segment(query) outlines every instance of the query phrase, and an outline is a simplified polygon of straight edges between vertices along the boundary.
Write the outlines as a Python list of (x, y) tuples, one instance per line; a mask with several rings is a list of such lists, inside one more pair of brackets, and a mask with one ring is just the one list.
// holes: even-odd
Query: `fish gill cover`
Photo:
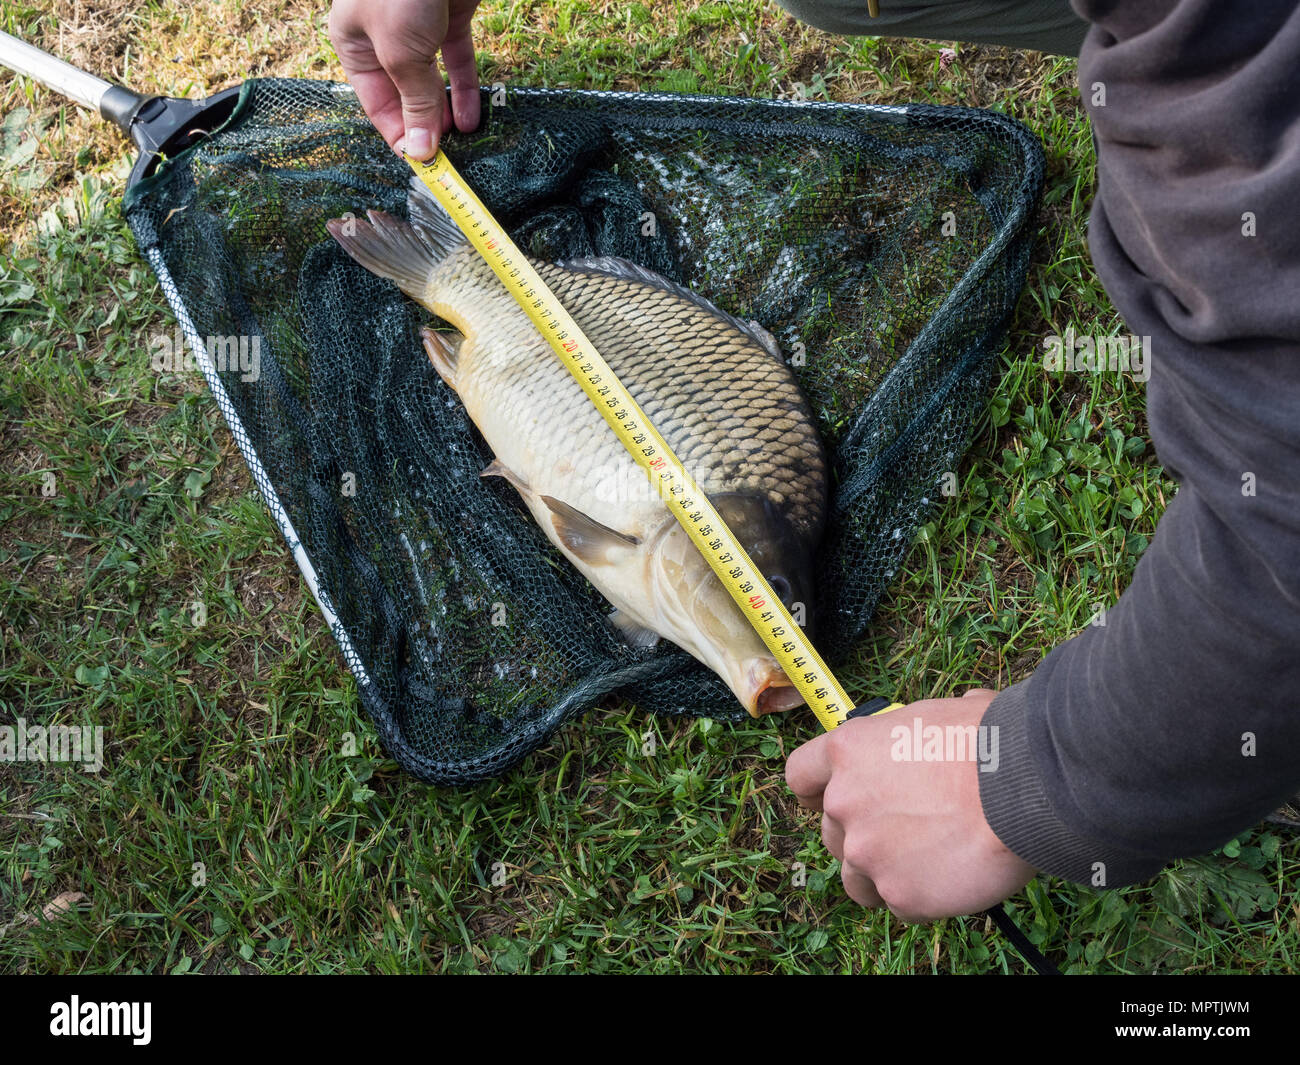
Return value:
[[(221, 372), (232, 429), (245, 434), (283, 506), (318, 577), (322, 602), (338, 616), (345, 658), (385, 747), (405, 768), (433, 784), (465, 784), (498, 775), (539, 746), (561, 725), (613, 692), (655, 713), (745, 717), (723, 680), (667, 641), (652, 650), (633, 649), (607, 624), (608, 605), (545, 539), (507, 483), (478, 477), (492, 456), (422, 350), (418, 332), (428, 313), (350, 260), (325, 231), (326, 219), (377, 207), (404, 216), (409, 169), (381, 142), (347, 86), (326, 82), (255, 79), (224, 128), (129, 190), (124, 209), (141, 250), (161, 255), (168, 298), (190, 316), (199, 337), (248, 337), (261, 354), (255, 381), (235, 366)], [(619, 255), (659, 272), (774, 333), (811, 403), (832, 464), (830, 523), (816, 563), (818, 647), (833, 669), (847, 659), (949, 471), (955, 469), (988, 394), (996, 351), (1024, 282), (1042, 178), (1042, 148), (1025, 128), (1000, 113), (928, 106), (896, 108), (653, 94), (514, 89), (494, 105), (487, 89), (481, 130), (447, 137), (446, 154), (522, 248), (539, 259)]]

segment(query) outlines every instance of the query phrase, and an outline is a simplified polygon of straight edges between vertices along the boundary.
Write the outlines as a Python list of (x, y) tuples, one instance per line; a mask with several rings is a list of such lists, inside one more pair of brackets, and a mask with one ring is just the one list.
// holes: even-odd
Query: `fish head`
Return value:
[[(749, 713), (754, 717), (803, 705), (804, 700), (706, 560), (678, 522), (672, 521), (651, 555), (653, 593), (658, 632), (682, 646), (724, 678)], [(778, 508), (763, 496), (727, 492), (710, 498), (713, 505), (795, 619), (807, 631), (811, 617), (811, 569), (808, 547)]]

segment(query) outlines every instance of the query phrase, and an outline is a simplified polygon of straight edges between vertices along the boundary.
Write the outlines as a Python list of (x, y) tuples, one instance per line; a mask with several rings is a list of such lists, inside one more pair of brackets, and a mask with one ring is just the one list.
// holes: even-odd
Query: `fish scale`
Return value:
[[(756, 492), (771, 500), (802, 535), (814, 544), (825, 518), (825, 459), (809, 410), (788, 367), (759, 342), (705, 308), (652, 285), (554, 264), (533, 262), (541, 277), (574, 317), (706, 492)], [(470, 246), (450, 251), (429, 280), (429, 307), (465, 334), (457, 367), (457, 391), (499, 459), (537, 491), (569, 501), (580, 497), (583, 510), (610, 528), (644, 533), (646, 521), (670, 520), (659, 501), (645, 498), (645, 479), (617, 438), (514, 301), (491, 295), (500, 286), (490, 268)], [(645, 505), (629, 509), (629, 500), (600, 498), (600, 484), (626, 485)], [(582, 454), (586, 468), (557, 472), (554, 455)]]

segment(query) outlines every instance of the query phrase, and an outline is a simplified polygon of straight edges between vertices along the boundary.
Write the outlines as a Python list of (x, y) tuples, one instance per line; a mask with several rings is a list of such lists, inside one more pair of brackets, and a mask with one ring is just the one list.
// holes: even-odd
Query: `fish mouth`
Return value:
[(787, 711), (805, 704), (805, 700), (778, 665), (770, 659), (760, 659), (750, 663), (745, 672), (747, 680), (746, 696), (742, 701), (751, 716), (756, 718), (772, 713)]

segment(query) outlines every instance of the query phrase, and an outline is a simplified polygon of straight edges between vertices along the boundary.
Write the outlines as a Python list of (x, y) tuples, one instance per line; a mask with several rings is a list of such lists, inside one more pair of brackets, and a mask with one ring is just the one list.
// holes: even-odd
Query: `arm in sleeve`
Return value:
[(1150, 877), (1171, 858), (1209, 851), (1275, 808), (1300, 786), (1300, 11), (1292, 0), (1252, 0), (1251, 5), (1224, 5), (1213, 0), (1075, 0), (1074, 9), (1094, 23), (1080, 55), (1080, 86), (1097, 135), (1099, 184), (1090, 227), (1090, 245), (1098, 273), (1132, 333), (1151, 337), (1148, 418), (1159, 459), (1180, 484), (1129, 587), (1100, 625), (1054, 649), (1030, 677), (996, 697), (983, 720), (999, 729), (1000, 768), (980, 776), (982, 804), (991, 828), (1014, 853), (1048, 873), (1097, 886), (1118, 886)]

